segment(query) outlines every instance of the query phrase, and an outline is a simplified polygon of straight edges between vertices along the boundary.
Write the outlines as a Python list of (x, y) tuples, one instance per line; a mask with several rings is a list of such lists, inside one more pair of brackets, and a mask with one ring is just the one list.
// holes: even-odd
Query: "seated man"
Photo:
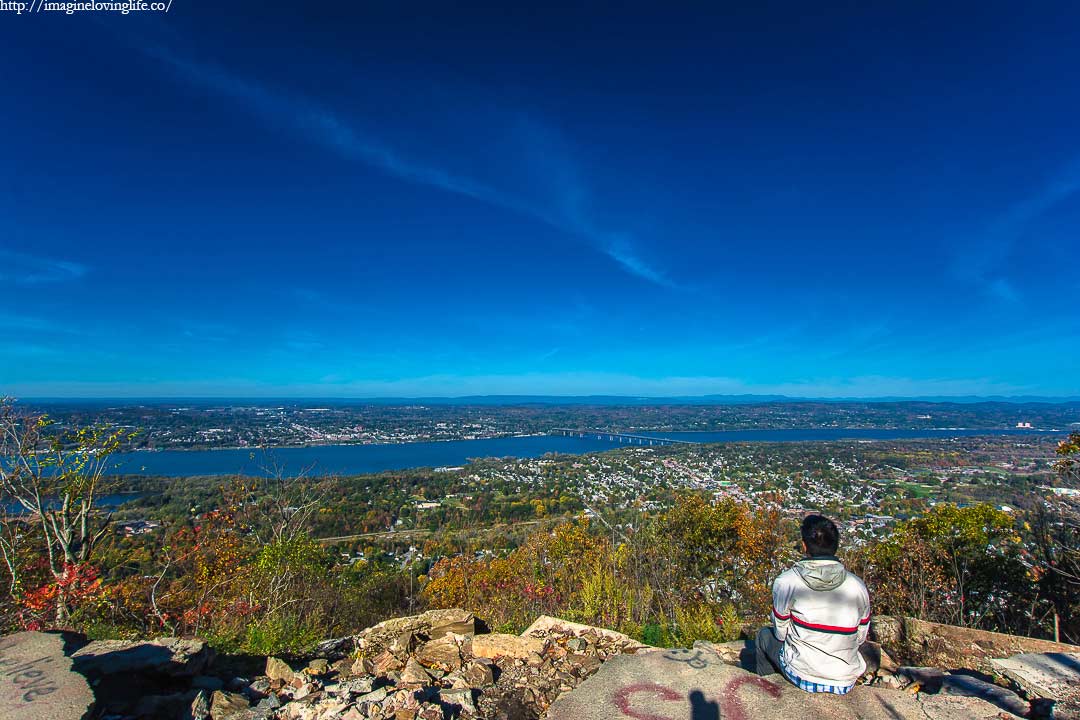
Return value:
[(809, 515), (803, 521), (801, 530), (803, 551), (808, 556), (780, 575), (773, 583), (772, 627), (760, 629), (756, 639), (758, 674), (765, 675), (778, 671), (804, 691), (846, 694), (865, 671), (866, 663), (858, 650), (868, 635), (870, 615), (869, 595), (863, 582), (856, 576), (848, 572), (835, 556), (839, 545), (839, 531), (834, 523), (821, 515)]

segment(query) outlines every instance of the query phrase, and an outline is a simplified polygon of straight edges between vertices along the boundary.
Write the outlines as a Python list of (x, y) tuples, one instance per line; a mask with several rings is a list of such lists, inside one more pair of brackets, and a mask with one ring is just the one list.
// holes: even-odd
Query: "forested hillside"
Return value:
[[(461, 607), (474, 612), (492, 628), (517, 632), (543, 613), (617, 630), (648, 644), (686, 647), (698, 639), (724, 641), (767, 619), (770, 582), (794, 558), (798, 512), (787, 506), (794, 490), (783, 484), (748, 493), (610, 483), (609, 491), (633, 496), (614, 511), (600, 496), (576, 494), (568, 483), (499, 479), (506, 466), (481, 461), (467, 474), (420, 472), (346, 478), (222, 478), (124, 486), (142, 491), (136, 502), (111, 509), (97, 502), (121, 481), (109, 475), (108, 457), (126, 438), (119, 430), (95, 426), (59, 431), (44, 416), (23, 414), (7, 403), (1, 409), (4, 517), (0, 535), (4, 575), (3, 630), (68, 628), (96, 637), (198, 636), (221, 650), (260, 653), (303, 652), (324, 638), (349, 634), (385, 618), (436, 608)], [(869, 584), (875, 612), (1034, 636), (1080, 640), (1080, 516), (1075, 498), (1080, 433), (1058, 445), (1049, 491), (1023, 486), (1029, 502), (1008, 506), (976, 501), (998, 481), (973, 482), (966, 491), (977, 496), (958, 502), (930, 500), (899, 485), (882, 486), (866, 502), (908, 497), (893, 520), (877, 525), (846, 522), (844, 560)], [(832, 461), (795, 477), (808, 486), (827, 488)], [(554, 472), (593, 461), (570, 459), (544, 466)], [(884, 450), (881, 468), (903, 461), (894, 450)], [(680, 455), (658, 455), (657, 467)]]

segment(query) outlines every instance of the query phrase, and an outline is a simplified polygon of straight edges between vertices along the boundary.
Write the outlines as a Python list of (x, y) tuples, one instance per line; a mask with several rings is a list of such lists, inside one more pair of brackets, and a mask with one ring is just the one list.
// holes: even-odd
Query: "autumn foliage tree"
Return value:
[(1031, 539), (1035, 575), (1041, 595), (1049, 604), (1047, 611), (1034, 616), (1036, 623), (1045, 627), (1047, 633), (1073, 643), (1080, 642), (1080, 500), (1068, 493), (1080, 486), (1080, 433), (1074, 432), (1059, 443), (1056, 452), (1059, 458), (1055, 465), (1059, 479), (1066, 487), (1066, 492), (1038, 499), (1030, 511), (1031, 519), (1028, 529)]
[[(67, 627), (76, 606), (95, 596), (101, 585), (94, 563), (96, 549), (109, 533), (109, 515), (96, 506), (111, 456), (132, 433), (99, 425), (59, 431), (46, 415), (21, 412), (11, 400), (0, 400), (0, 500), (4, 508), (0, 538), (0, 550), (8, 576), (12, 599), (19, 608), (25, 625), (33, 627)], [(37, 550), (44, 559), (27, 563), (26, 555)]]
[(853, 557), (853, 565), (870, 587), (876, 612), (902, 615), (968, 627), (1013, 628), (1027, 607), (1033, 585), (1029, 569), (1023, 561), (1024, 547), (1011, 514), (984, 504), (963, 507), (941, 502), (919, 517), (901, 523), (884, 539), (868, 547)]
[[(432, 569), (422, 596), (434, 607), (460, 606), (473, 609), (495, 626), (518, 631), (540, 614), (553, 614), (577, 621), (618, 629), (655, 644), (688, 645), (697, 639), (722, 640), (738, 636), (741, 612), (764, 614), (773, 565), (783, 560), (781, 526), (775, 511), (763, 510), (756, 513), (731, 499), (714, 502), (695, 494), (680, 495), (672, 508), (646, 521), (640, 530), (594, 523), (585, 517), (530, 536), (524, 545), (504, 556), (480, 558), (461, 556), (440, 560)], [(771, 553), (764, 562), (758, 552)]]

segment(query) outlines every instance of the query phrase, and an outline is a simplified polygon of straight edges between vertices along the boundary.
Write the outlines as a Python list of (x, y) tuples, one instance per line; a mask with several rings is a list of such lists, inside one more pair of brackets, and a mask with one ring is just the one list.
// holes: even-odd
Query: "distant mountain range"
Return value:
[(232, 403), (251, 405), (317, 403), (336, 405), (349, 404), (403, 405), (476, 405), (480, 406), (545, 405), (649, 406), (658, 405), (742, 405), (772, 403), (905, 403), (974, 404), (1006, 403), (1011, 404), (1053, 404), (1080, 403), (1080, 396), (1062, 397), (1036, 396), (921, 396), (911, 397), (889, 396), (864, 398), (860, 397), (797, 397), (793, 396), (744, 394), (658, 397), (606, 395), (564, 396), (532, 395), (477, 395), (454, 397), (380, 397), (376, 398), (274, 397), (236, 397), (102, 398), (24, 398), (25, 403), (50, 404), (124, 405), (193, 403), (218, 405)]
[(606, 395), (582, 396), (483, 395), (455, 397), (393, 398), (372, 398), (365, 401), (380, 404), (420, 403), (431, 404), (491, 405), (549, 404), (560, 405), (733, 405), (775, 403), (881, 403), (916, 402), (967, 404), (990, 403), (1010, 403), (1014, 404), (1047, 403), (1055, 404), (1080, 402), (1080, 397), (1010, 396), (952, 396), (849, 398), (816, 398), (779, 395), (714, 395), (659, 397)]

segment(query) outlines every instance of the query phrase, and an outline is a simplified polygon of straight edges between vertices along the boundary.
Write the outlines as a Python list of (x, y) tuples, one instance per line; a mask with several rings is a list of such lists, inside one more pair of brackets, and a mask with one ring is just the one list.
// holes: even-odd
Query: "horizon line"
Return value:
[(186, 395), (53, 395), (19, 396), (0, 393), (0, 398), (9, 398), (20, 402), (95, 401), (209, 401), (235, 400), (271, 402), (276, 401), (317, 401), (390, 403), (397, 402), (440, 402), (474, 400), (512, 400), (522, 402), (546, 402), (594, 400), (612, 400), (674, 402), (691, 405), (693, 400), (734, 400), (758, 402), (927, 402), (944, 404), (951, 402), (996, 402), (1060, 404), (1080, 402), (1080, 395), (991, 395), (969, 394), (943, 395), (882, 395), (848, 396), (791, 395), (763, 393), (668, 395), (613, 394), (607, 393), (585, 394), (525, 394), (509, 393), (495, 394), (371, 396), (305, 395), (250, 395), (238, 394)]

